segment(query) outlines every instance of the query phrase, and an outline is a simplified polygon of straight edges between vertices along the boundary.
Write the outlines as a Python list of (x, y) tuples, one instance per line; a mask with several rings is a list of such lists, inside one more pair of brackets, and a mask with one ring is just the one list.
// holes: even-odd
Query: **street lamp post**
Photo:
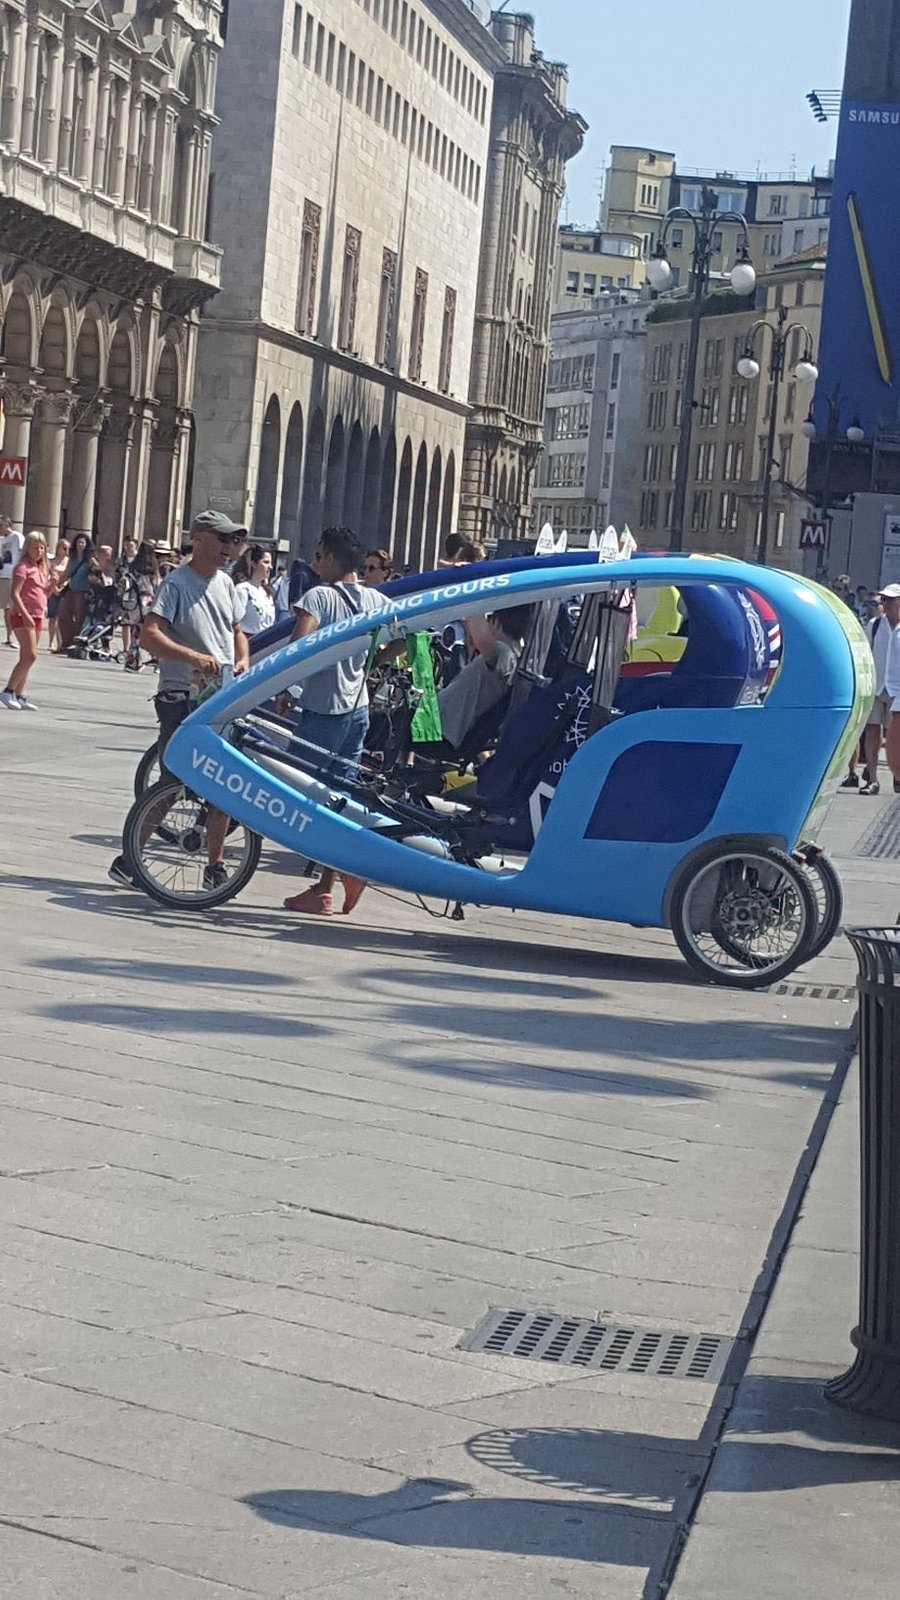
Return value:
[[(831, 540), (830, 496), (834, 452), (841, 430), (841, 413), (844, 402), (839, 383), (831, 395), (826, 398), (827, 416), (825, 439), (825, 455), (819, 499), (819, 508), (822, 519), (826, 526), (826, 546), (820, 549), (817, 566), (817, 575), (821, 578), (828, 570)], [(844, 432), (844, 437), (851, 445), (864, 442), (865, 434), (858, 412), (851, 402), (852, 420)], [(812, 410), (800, 429), (811, 444), (817, 440), (818, 432)]]
[(733, 289), (742, 296), (750, 296), (756, 287), (756, 274), (749, 256), (749, 233), (746, 218), (740, 213), (718, 211), (719, 197), (707, 184), (703, 186), (699, 211), (695, 212), (677, 206), (667, 213), (656, 250), (648, 264), (648, 278), (653, 289), (661, 293), (672, 286), (674, 276), (666, 246), (671, 225), (679, 220), (691, 224), (694, 234), (691, 283), (690, 327), (670, 536), (670, 550), (683, 551), (686, 501), (689, 480), (696, 380), (704, 298), (708, 289), (717, 229), (724, 224), (738, 225), (741, 237), (739, 256), (730, 276)]
[(794, 368), (794, 375), (799, 381), (816, 383), (819, 371), (813, 360), (813, 339), (809, 330), (803, 323), (788, 323), (788, 310), (782, 305), (778, 309), (776, 326), (763, 319), (755, 323), (750, 333), (744, 353), (737, 365), (738, 374), (747, 381), (759, 378), (761, 367), (753, 352), (765, 329), (773, 336), (769, 373), (771, 384), (770, 407), (759, 539), (758, 561), (763, 567), (767, 563), (772, 488), (775, 465), (775, 449), (780, 389), (785, 370), (788, 339), (798, 329), (803, 335), (804, 353)]

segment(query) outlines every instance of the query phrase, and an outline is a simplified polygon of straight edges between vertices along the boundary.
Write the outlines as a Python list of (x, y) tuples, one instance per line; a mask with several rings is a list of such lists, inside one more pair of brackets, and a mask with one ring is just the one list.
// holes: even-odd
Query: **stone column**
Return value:
[(21, 531), (24, 523), (28, 471), (30, 467), (31, 436), (36, 404), (42, 392), (33, 382), (20, 383), (6, 382), (3, 387), (4, 428), (3, 441), (3, 453), (6, 457), (26, 459), (25, 482), (18, 484), (0, 484), (0, 512), (10, 517), (14, 526)]
[(47, 163), (56, 163), (59, 142), (60, 106), (62, 87), (62, 66), (63, 54), (61, 41), (50, 36), (47, 49), (47, 74), (41, 127), (35, 131), (35, 141), (40, 161)]
[(77, 162), (77, 156), (72, 143), (75, 94), (75, 83), (77, 64), (77, 53), (72, 49), (67, 49), (65, 57), (56, 161), (60, 173), (72, 174)]
[(143, 111), (145, 103), (143, 94), (133, 88), (130, 98), (129, 125), (124, 190), (124, 203), (127, 208), (134, 209), (138, 199), (141, 158)]
[(104, 190), (107, 145), (110, 137), (111, 82), (108, 68), (100, 68), (99, 81), (99, 91), (96, 103), (95, 132), (93, 143), (93, 188)]
[(129, 478), (130, 461), (135, 429), (135, 415), (132, 405), (117, 408), (113, 405), (103, 433), (98, 514), (100, 541), (114, 545), (115, 550), (120, 547), (126, 507), (126, 495)]
[(159, 102), (148, 96), (145, 102), (145, 124), (143, 142), (143, 156), (140, 168), (137, 203), (139, 211), (155, 214), (153, 210), (154, 180), (157, 156), (157, 131), (159, 112)]
[(179, 233), (184, 237), (193, 238), (193, 209), (199, 150), (199, 136), (197, 128), (192, 128), (187, 140), (183, 178), (180, 214), (176, 219), (176, 225)]
[(34, 153), (36, 148), (36, 136), (35, 119), (40, 47), (40, 29), (33, 25), (29, 25), (27, 38), (23, 105), (21, 127), (21, 148), (23, 152)]
[(69, 538), (74, 540), (81, 532), (93, 538), (94, 511), (96, 502), (99, 436), (110, 414), (110, 405), (102, 396), (98, 396), (82, 409), (76, 418), (67, 499), (67, 529)]
[(44, 392), (40, 404), (40, 427), (33, 450), (32, 464), (34, 471), (29, 473), (29, 529), (43, 533), (50, 553), (55, 550), (60, 526), (67, 429), (73, 414), (75, 396), (69, 391)]
[(173, 108), (167, 105), (163, 108), (158, 124), (156, 165), (152, 209), (152, 213), (163, 225), (168, 226), (176, 221), (171, 215), (175, 141), (177, 125), (177, 116)]
[(144, 535), (151, 456), (159, 406), (155, 400), (143, 400), (135, 403), (135, 429), (126, 488), (122, 532), (122, 537), (134, 537), (140, 541)]
[(6, 75), (0, 109), (0, 139), (14, 151), (19, 148), (23, 110), (22, 77), (26, 35), (25, 17), (17, 12), (8, 12), (9, 45)]
[(167, 530), (170, 541), (175, 548), (179, 547), (183, 531), (183, 520), (187, 487), (187, 478), (190, 461), (192, 418), (190, 411), (178, 410), (176, 422), (176, 435), (173, 453), (167, 519)]
[(126, 162), (129, 143), (130, 115), (130, 100), (129, 89), (120, 79), (114, 84), (114, 97), (112, 103), (115, 107), (115, 116), (111, 124), (110, 135), (115, 140), (112, 155), (112, 175), (110, 181), (109, 192), (116, 199), (124, 202), (125, 192)]
[(81, 130), (77, 148), (73, 156), (74, 168), (73, 175), (81, 182), (91, 188), (93, 179), (95, 143), (97, 132), (98, 106), (98, 69), (92, 63), (85, 77), (84, 90), (84, 99), (81, 111)]

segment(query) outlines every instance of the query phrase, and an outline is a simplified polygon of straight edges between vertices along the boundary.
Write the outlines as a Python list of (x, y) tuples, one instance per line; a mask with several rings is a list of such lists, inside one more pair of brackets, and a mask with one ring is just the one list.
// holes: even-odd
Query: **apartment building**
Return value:
[(535, 489), (534, 528), (549, 524), (558, 532), (566, 528), (574, 544), (586, 544), (591, 529), (601, 531), (611, 522), (619, 527), (630, 518), (640, 494), (640, 455), (636, 445), (642, 422), (647, 317), (651, 308), (648, 296), (634, 290), (619, 290), (570, 311), (556, 312), (551, 323), (552, 346), (547, 389), (544, 443)]
[[(679, 171), (675, 155), (639, 147), (612, 146), (605, 178), (600, 221), (602, 231), (637, 240), (642, 259), (647, 260), (658, 246), (667, 212), (678, 206), (695, 213), (700, 207), (703, 187), (708, 186), (718, 195), (718, 209), (724, 218), (714, 240), (713, 276), (726, 277), (736, 262), (743, 230), (728, 218), (744, 216), (749, 224), (750, 254), (759, 272), (767, 271), (779, 259), (827, 244), (832, 186), (831, 173), (801, 178), (792, 173), (750, 177), (719, 170), (705, 172)], [(675, 276), (675, 286), (688, 284), (695, 236), (690, 222), (672, 221), (665, 242)]]
[(641, 241), (634, 235), (614, 235), (596, 230), (564, 226), (559, 229), (553, 296), (553, 313), (570, 312), (601, 295), (640, 288), (646, 276)]
[(495, 76), (507, 64), (484, 7), (453, 0), (265, 0), (231, 8), (217, 104), (222, 124), (215, 143), (213, 230), (226, 249), (221, 295), (203, 321), (197, 387), (198, 435), (193, 498), (220, 507), (291, 550), (312, 554), (324, 523), (349, 522), (370, 542), (392, 547), (397, 564), (429, 565), (444, 534), (456, 524), (466, 429)]
[[(773, 478), (769, 557), (773, 564), (800, 571), (800, 522), (807, 513), (805, 485), (810, 443), (802, 431), (813, 399), (811, 386), (797, 381), (793, 371), (805, 352), (805, 328), (818, 348), (825, 268), (825, 251), (818, 245), (798, 256), (785, 258), (760, 280), (755, 309), (735, 309), (731, 295), (711, 296), (702, 327), (686, 523), (686, 547), (697, 552), (717, 552), (752, 560), (757, 553), (774, 387), (769, 373), (773, 331), (781, 308), (788, 310), (786, 368), (777, 401), (776, 462)], [(667, 545), (671, 520), (683, 407), (687, 402), (684, 385), (689, 327), (686, 301), (658, 302), (647, 318), (643, 423), (638, 439), (640, 488), (632, 523), (642, 543)], [(762, 320), (769, 330), (757, 335), (755, 351), (762, 370), (759, 378), (749, 382), (738, 376), (737, 364), (746, 349), (755, 323)]]

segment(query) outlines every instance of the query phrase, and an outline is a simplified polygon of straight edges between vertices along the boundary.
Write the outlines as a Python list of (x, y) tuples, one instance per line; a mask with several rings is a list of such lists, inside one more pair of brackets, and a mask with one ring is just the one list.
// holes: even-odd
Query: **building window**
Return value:
[(585, 297), (593, 298), (596, 293), (597, 283), (597, 275), (594, 273), (585, 273), (583, 279), (582, 292)]
[(739, 506), (740, 502), (735, 492), (727, 491), (720, 496), (719, 515), (719, 529), (726, 532), (736, 532), (738, 527)]
[(316, 296), (321, 226), (321, 207), (307, 200), (304, 205), (296, 315), (296, 328), (299, 333), (312, 336), (315, 332), (316, 322)]
[(610, 403), (607, 410), (605, 438), (609, 440), (613, 438), (615, 433), (616, 419), (616, 403)]
[(728, 421), (731, 426), (747, 423), (749, 387), (745, 382), (737, 385), (732, 385), (729, 391), (729, 400)]
[(593, 391), (595, 374), (595, 365), (596, 359), (594, 355), (584, 357), (583, 367), (582, 388), (589, 392)]
[(691, 523), (692, 531), (698, 533), (706, 532), (709, 528), (711, 505), (711, 493), (708, 489), (695, 492), (693, 499)]
[(718, 424), (719, 417), (720, 395), (719, 387), (706, 385), (702, 388), (699, 409), (700, 414), (699, 419), (700, 426), (713, 427)]
[(602, 488), (607, 489), (611, 486), (612, 466), (612, 458), (610, 454), (606, 453), (603, 458), (602, 479)]
[(680, 227), (671, 229), (670, 243), (673, 249), (679, 249), (683, 248), (684, 242), (684, 230)]
[(396, 295), (398, 256), (396, 252), (388, 248), (383, 248), (376, 341), (376, 363), (386, 368), (393, 368)]
[(804, 249), (805, 230), (802, 228), (795, 228), (793, 238), (793, 253), (799, 253)]
[(612, 355), (610, 378), (610, 382), (609, 386), (611, 391), (616, 390), (619, 385), (620, 378), (621, 358), (620, 354), (617, 352)]
[(338, 333), (338, 346), (343, 351), (352, 351), (354, 345), (359, 279), (362, 232), (348, 224), (346, 229)]
[(566, 293), (577, 295), (579, 291), (580, 281), (580, 274), (577, 272), (568, 272), (566, 279)]
[(697, 448), (696, 479), (700, 482), (712, 482), (715, 476), (716, 446), (714, 442), (705, 442), (699, 444)]
[(744, 447), (742, 442), (729, 442), (725, 447), (723, 469), (723, 478), (727, 481), (731, 482), (740, 480), (743, 474)]
[(795, 305), (799, 307), (803, 305), (805, 300), (805, 283), (801, 280), (796, 283), (795, 290)]
[(413, 382), (420, 382), (422, 378), (426, 322), (428, 287), (428, 274), (417, 267), (415, 277), (410, 344), (409, 376)]
[(797, 385), (792, 382), (786, 386), (785, 396), (784, 417), (785, 421), (792, 421), (795, 416)]
[(441, 393), (449, 393), (451, 382), (455, 325), (457, 304), (457, 290), (448, 286), (445, 290), (445, 298), (442, 331), (438, 386)]
[(774, 194), (769, 196), (769, 215), (772, 217), (779, 217), (785, 214), (786, 210), (786, 196), (782, 194)]
[(295, 58), (299, 58), (301, 50), (302, 40), (303, 13), (300, 5), (295, 3), (293, 17), (292, 46), (292, 53)]
[(646, 490), (641, 494), (640, 513), (640, 524), (643, 529), (652, 529), (657, 527), (659, 507), (659, 495), (657, 490)]

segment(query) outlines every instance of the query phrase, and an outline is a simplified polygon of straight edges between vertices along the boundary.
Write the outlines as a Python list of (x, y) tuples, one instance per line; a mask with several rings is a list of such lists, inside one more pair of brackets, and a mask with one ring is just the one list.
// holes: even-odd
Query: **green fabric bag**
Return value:
[(434, 677), (433, 662), (428, 634), (411, 634), (406, 640), (406, 652), (415, 687), (422, 692), (422, 697), (412, 720), (411, 729), (413, 743), (421, 743), (439, 741), (443, 738), (441, 720)]

